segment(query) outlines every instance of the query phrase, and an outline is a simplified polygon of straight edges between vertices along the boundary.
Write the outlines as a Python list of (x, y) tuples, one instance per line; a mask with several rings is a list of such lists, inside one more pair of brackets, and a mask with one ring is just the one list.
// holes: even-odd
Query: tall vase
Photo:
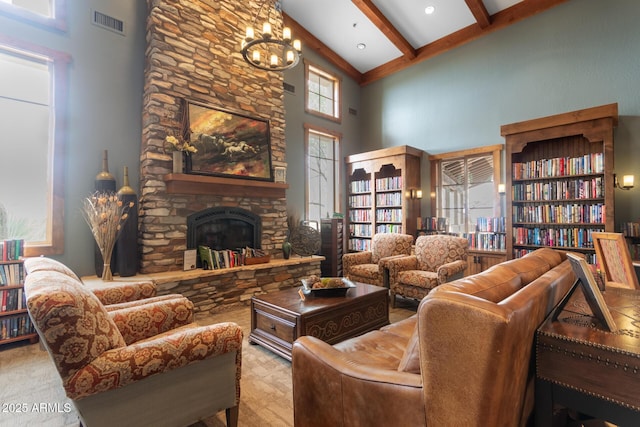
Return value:
[(138, 245), (137, 241), (138, 235), (138, 200), (136, 192), (129, 184), (128, 167), (124, 166), (124, 176), (123, 185), (119, 190), (117, 194), (119, 199), (126, 206), (133, 204), (128, 210), (128, 217), (122, 226), (120, 234), (115, 244), (116, 270), (121, 277), (126, 277), (133, 276), (137, 273), (138, 251)]
[[(108, 161), (108, 150), (103, 150), (102, 169), (95, 177), (95, 190), (101, 192), (112, 193), (116, 193), (116, 181), (114, 176), (109, 172)], [(116, 263), (115, 260), (115, 255), (113, 252), (107, 262), (103, 261), (103, 256), (97, 244), (94, 244), (94, 265), (97, 278), (98, 277), (103, 277), (104, 264), (109, 265), (110, 277), (114, 271)]]
[(184, 155), (182, 151), (174, 151), (173, 154), (173, 173), (184, 173)]
[(292, 248), (291, 247), (291, 243), (287, 241), (285, 241), (282, 245), (283, 258), (285, 259), (289, 259), (290, 257)]

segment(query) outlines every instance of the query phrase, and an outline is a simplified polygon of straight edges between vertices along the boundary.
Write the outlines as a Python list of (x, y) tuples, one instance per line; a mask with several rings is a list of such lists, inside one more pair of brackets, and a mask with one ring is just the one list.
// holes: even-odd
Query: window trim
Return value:
[[(341, 191), (343, 179), (341, 166), (342, 152), (342, 133), (306, 123), (304, 125), (304, 143), (305, 151), (304, 155), (305, 163), (305, 171), (309, 170), (309, 137), (310, 133), (323, 134), (337, 139), (337, 144), (338, 144), (336, 156), (338, 157), (334, 159), (334, 168), (333, 173), (335, 178), (337, 176), (338, 182), (334, 184), (334, 212), (342, 212), (342, 202)], [(309, 189), (307, 179), (307, 171), (305, 174), (305, 218), (309, 221), (309, 214), (308, 210), (309, 202)]]
[(52, 108), (51, 128), (49, 146), (52, 150), (50, 159), (52, 163), (50, 213), (51, 217), (50, 232), (51, 241), (45, 244), (35, 245), (26, 244), (24, 250), (24, 256), (57, 255), (64, 253), (64, 164), (66, 133), (66, 115), (68, 76), (68, 68), (71, 58), (68, 54), (37, 45), (0, 34), (0, 47), (9, 52), (13, 51), (29, 57), (37, 56), (42, 57), (52, 66), (52, 79), (51, 83), (52, 89)]
[[(305, 113), (324, 118), (341, 124), (342, 119), (342, 81), (340, 77), (305, 59), (304, 61), (305, 67)], [(336, 116), (328, 115), (323, 113), (309, 108), (309, 77), (310, 71), (323, 76), (334, 81), (335, 85), (334, 98)]]
[(67, 31), (66, 0), (53, 0), (52, 7), (54, 16), (50, 17), (43, 16), (20, 7), (2, 2), (0, 2), (0, 13), (16, 19), (61, 31)]
[[(440, 178), (441, 162), (444, 160), (465, 159), (489, 155), (493, 155), (493, 173), (494, 193), (493, 210), (496, 217), (503, 216), (503, 209), (501, 205), (501, 199), (498, 193), (498, 187), (502, 180), (502, 151), (505, 149), (502, 143), (493, 145), (432, 155), (429, 156), (431, 173), (431, 187), (430, 196), (431, 216), (437, 216), (438, 208), (438, 189), (440, 186)], [(464, 216), (468, 215), (467, 211)]]

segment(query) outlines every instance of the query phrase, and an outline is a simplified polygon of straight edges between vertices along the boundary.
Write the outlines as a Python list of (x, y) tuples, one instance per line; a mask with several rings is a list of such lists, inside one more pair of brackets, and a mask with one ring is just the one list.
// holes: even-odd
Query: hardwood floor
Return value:
[[(64, 393), (59, 376), (46, 351), (39, 344), (17, 343), (0, 349), (0, 410), (0, 427), (33, 426), (60, 427), (78, 427), (79, 423), (74, 407)], [(293, 417), (290, 362), (257, 345), (251, 345), (247, 341), (250, 329), (250, 310), (247, 306), (212, 315), (197, 315), (197, 321), (201, 324), (209, 324), (224, 321), (237, 322), (244, 330), (243, 357), (239, 425), (248, 427), (277, 426), (293, 426)], [(390, 321), (395, 322), (414, 314), (418, 303), (408, 300), (399, 300), (395, 308), (390, 310)], [(217, 415), (197, 423), (193, 427), (212, 427), (225, 426), (224, 411)]]

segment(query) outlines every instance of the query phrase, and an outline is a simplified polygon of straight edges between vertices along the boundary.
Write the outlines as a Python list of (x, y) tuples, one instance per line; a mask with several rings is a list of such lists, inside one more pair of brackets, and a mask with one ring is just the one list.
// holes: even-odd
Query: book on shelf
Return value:
[(0, 242), (0, 252), (2, 261), (6, 261), (19, 260), (24, 254), (24, 239), (6, 239), (1, 241)]
[(448, 227), (448, 219), (443, 217), (425, 217), (422, 222), (422, 229), (428, 231), (447, 231)]
[(257, 262), (248, 262), (247, 259), (259, 259), (263, 262), (269, 262), (269, 256), (263, 250), (246, 247), (246, 248), (215, 250), (201, 244), (198, 248), (198, 256), (201, 261), (202, 269), (212, 269), (210, 270), (238, 267), (248, 264), (254, 264)]
[(0, 286), (8, 286), (19, 285), (24, 283), (24, 269), (22, 263), (13, 263), (9, 264), (0, 264)]
[(17, 316), (11, 316), (0, 319), (0, 340), (4, 340), (18, 337), (23, 335), (34, 334), (35, 330), (27, 313)]

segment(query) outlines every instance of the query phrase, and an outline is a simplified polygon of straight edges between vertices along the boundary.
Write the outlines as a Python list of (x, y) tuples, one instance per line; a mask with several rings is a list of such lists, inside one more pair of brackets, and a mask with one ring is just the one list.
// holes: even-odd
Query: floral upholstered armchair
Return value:
[(371, 244), (371, 250), (344, 254), (342, 259), (343, 261), (343, 275), (353, 281), (371, 284), (383, 287), (389, 287), (387, 268), (385, 263), (392, 257), (411, 255), (413, 240), (413, 236), (407, 234), (391, 233), (378, 233), (373, 236)]
[(53, 270), (30, 271), (25, 280), (25, 290), (28, 310), (34, 325), (61, 378), (66, 394), (73, 403), (84, 426), (143, 425), (164, 426), (189, 425), (225, 409), (228, 425), (237, 425), (240, 390), (242, 331), (235, 323), (223, 323), (201, 327), (193, 322), (193, 304), (186, 298), (155, 301), (108, 311), (96, 296), (76, 279), (62, 272)]
[(392, 259), (387, 262), (389, 272), (391, 307), (395, 307), (395, 296), (397, 295), (420, 300), (426, 296), (430, 290), (443, 283), (463, 277), (464, 271), (467, 265), (468, 239), (447, 235), (429, 235), (416, 238), (415, 255)]

